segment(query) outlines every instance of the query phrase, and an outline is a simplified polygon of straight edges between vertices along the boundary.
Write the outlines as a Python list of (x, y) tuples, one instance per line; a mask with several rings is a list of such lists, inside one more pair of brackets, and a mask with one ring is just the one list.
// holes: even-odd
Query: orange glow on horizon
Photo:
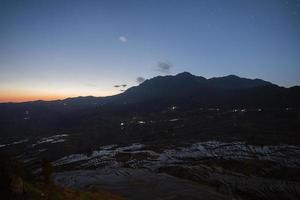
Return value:
[(32, 101), (43, 100), (47, 101), (63, 99), (70, 97), (70, 96), (51, 95), (38, 95), (34, 96), (28, 95), (20, 95), (16, 96), (0, 96), (0, 101), (1, 103), (8, 102), (25, 102)]
[(41, 100), (47, 101), (56, 100), (62, 100), (68, 98), (76, 97), (81, 96), (93, 96), (97, 97), (102, 96), (110, 96), (116, 94), (114, 93), (109, 93), (104, 95), (90, 94), (85, 94), (87, 93), (81, 94), (65, 94), (59, 93), (55, 94), (46, 92), (40, 93), (42, 92), (32, 92), (26, 91), (28, 92), (22, 91), (17, 91), (19, 92), (13, 91), (1, 91), (0, 89), (0, 103), (4, 103), (11, 102), (16, 103)]

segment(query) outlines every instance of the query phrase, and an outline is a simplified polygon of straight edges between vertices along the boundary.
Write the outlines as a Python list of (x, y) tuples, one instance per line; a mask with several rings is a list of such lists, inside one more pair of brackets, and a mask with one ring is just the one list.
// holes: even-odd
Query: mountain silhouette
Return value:
[(173, 76), (159, 76), (145, 81), (139, 85), (128, 89), (123, 93), (113, 96), (103, 98), (102, 101), (106, 103), (123, 104), (145, 103), (158, 105), (161, 104), (177, 104), (206, 106), (247, 107), (278, 107), (299, 106), (300, 95), (300, 91), (299, 87), (285, 88), (260, 79), (251, 79), (243, 78), (233, 75), (207, 79), (203, 77), (193, 75), (187, 72), (183, 72)]
[[(68, 98), (63, 100), (49, 101), (35, 101), (18, 104), (18, 107), (23, 106), (36, 106), (59, 110), (60, 109), (83, 109), (87, 107), (91, 107), (108, 104), (110, 105), (139, 104), (142, 109), (143, 105), (149, 107), (154, 106), (162, 106), (174, 104), (182, 105), (199, 106), (208, 107), (212, 106), (225, 107), (300, 107), (300, 87), (296, 86), (289, 88), (281, 87), (270, 82), (259, 79), (254, 79), (242, 78), (235, 75), (230, 75), (222, 77), (216, 77), (208, 79), (200, 76), (196, 76), (188, 72), (183, 72), (176, 75), (159, 76), (146, 80), (137, 86), (132, 87), (120, 94), (106, 97), (92, 97), (94, 96)], [(3, 107), (10, 107), (16, 104), (0, 104)]]

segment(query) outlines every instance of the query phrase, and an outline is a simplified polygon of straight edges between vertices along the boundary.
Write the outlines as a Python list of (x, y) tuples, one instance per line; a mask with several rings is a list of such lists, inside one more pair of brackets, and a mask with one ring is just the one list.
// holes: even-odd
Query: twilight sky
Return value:
[[(231, 74), (251, 78), (260, 78), (284, 86), (300, 85), (300, 0), (176, 0), (135, 0), (100, 0), (96, 1), (86, 0), (71, 0), (67, 1), (59, 0), (33, 0), (16, 1), (10, 0), (0, 0), (0, 102), (63, 98), (73, 96), (87, 95), (102, 96), (115, 94), (126, 88), (137, 84), (144, 79), (159, 75), (175, 74), (184, 71), (209, 78)], [(126, 87), (118, 86), (126, 83)]]

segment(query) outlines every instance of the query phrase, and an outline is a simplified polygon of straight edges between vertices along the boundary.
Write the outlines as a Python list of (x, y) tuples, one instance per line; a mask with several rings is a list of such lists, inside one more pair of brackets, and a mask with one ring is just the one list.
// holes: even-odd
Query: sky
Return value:
[(0, 102), (17, 102), (41, 99), (47, 100), (78, 96), (105, 96), (117, 94), (130, 87), (139, 84), (144, 80), (159, 75), (172, 75), (185, 71), (208, 78), (234, 74), (242, 77), (259, 78), (287, 87), (300, 84), (300, 0), (164, 0), (99, 0), (95, 1), (89, 0), (49, 0), (0, 0)]

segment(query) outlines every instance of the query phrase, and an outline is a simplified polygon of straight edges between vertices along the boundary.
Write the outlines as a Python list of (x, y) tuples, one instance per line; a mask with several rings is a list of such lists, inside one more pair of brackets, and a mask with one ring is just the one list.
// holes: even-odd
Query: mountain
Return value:
[(139, 85), (130, 88), (121, 94), (105, 97), (92, 97), (94, 96), (67, 98), (63, 100), (49, 101), (37, 101), (21, 103), (16, 104), (12, 103), (0, 104), (0, 108), (7, 110), (18, 107), (27, 108), (35, 107), (36, 108), (40, 107), (58, 111), (64, 110), (68, 111), (77, 110), (102, 106), (107, 104), (112, 105), (132, 105), (136, 104), (141, 105), (139, 108), (143, 107), (145, 103), (149, 106), (163, 106), (171, 104), (195, 105), (207, 107), (211, 106), (228, 107), (300, 107), (300, 87), (296, 86), (289, 88), (281, 87), (270, 82), (259, 79), (254, 79), (242, 78), (235, 75), (231, 75), (222, 77), (216, 77), (208, 79), (200, 76), (195, 76), (188, 72), (184, 72), (173, 76), (158, 76), (145, 81)]
[(258, 79), (251, 79), (243, 78), (233, 75), (223, 77), (207, 79), (203, 77), (193, 75), (187, 72), (183, 72), (174, 76), (160, 76), (147, 80), (138, 86), (130, 88), (123, 93), (114, 96), (102, 98), (102, 101), (106, 103), (123, 104), (136, 104), (147, 103), (148, 105), (173, 104), (208, 106), (242, 107), (298, 107), (300, 104), (300, 91), (299, 87), (287, 88), (281, 87), (266, 81)]

